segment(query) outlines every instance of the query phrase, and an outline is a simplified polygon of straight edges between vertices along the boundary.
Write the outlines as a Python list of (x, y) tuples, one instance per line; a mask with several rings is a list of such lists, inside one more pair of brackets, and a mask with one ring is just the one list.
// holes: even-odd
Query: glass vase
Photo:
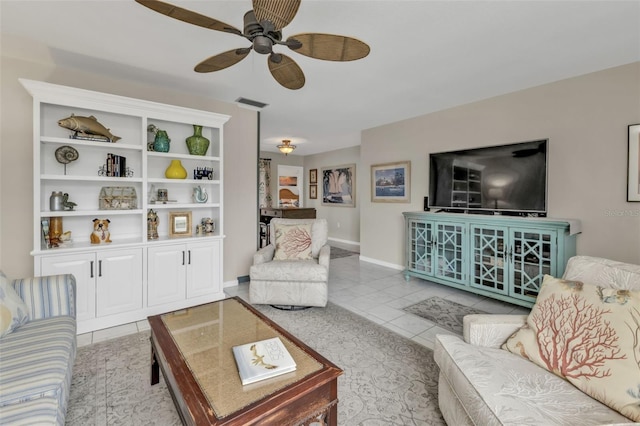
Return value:
[(155, 137), (153, 147), (154, 152), (169, 152), (170, 148), (170, 139), (166, 131), (162, 130), (158, 130)]
[(187, 175), (187, 171), (182, 165), (180, 160), (173, 159), (165, 172), (165, 177), (169, 179), (185, 179)]
[(208, 149), (210, 142), (206, 137), (202, 136), (202, 126), (198, 125), (193, 125), (194, 130), (194, 134), (186, 139), (186, 142), (188, 150), (191, 155), (198, 155), (202, 156), (205, 155)]

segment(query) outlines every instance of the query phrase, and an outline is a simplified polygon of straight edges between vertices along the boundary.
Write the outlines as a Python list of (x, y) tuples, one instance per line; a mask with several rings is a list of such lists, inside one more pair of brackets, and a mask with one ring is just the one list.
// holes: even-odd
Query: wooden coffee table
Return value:
[[(151, 375), (151, 384), (158, 384), (161, 370), (184, 424), (193, 425), (304, 425), (314, 422), (329, 425), (337, 425), (337, 379), (343, 371), (241, 299), (235, 297), (216, 302), (150, 317), (152, 358)], [(298, 365), (296, 371), (244, 386), (241, 383), (231, 348), (236, 345), (262, 340), (279, 336)]]

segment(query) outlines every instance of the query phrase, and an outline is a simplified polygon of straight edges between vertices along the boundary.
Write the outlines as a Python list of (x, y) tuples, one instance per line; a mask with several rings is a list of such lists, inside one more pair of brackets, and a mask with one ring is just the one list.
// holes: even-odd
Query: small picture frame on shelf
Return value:
[(182, 237), (188, 237), (192, 236), (192, 211), (182, 211), (180, 212), (169, 212), (169, 238)]
[[(309, 180), (310, 184), (317, 184), (317, 169), (310, 169), (309, 174)], [(318, 197), (313, 197), (316, 198)]]

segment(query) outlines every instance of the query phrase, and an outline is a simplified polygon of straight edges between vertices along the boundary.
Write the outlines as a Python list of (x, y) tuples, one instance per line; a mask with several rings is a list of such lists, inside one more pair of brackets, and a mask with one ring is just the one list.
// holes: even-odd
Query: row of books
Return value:
[(125, 157), (110, 153), (108, 152), (106, 162), (106, 177), (126, 177), (126, 157)]

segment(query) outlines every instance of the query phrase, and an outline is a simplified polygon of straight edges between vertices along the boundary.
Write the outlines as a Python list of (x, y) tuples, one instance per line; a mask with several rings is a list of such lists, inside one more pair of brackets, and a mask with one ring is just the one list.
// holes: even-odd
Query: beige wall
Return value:
[(545, 138), (549, 139), (549, 171), (548, 216), (559, 218), (576, 218), (582, 222), (582, 234), (578, 236), (577, 254), (599, 256), (640, 264), (640, 203), (626, 203), (627, 125), (640, 123), (640, 63), (627, 65), (549, 84), (363, 131), (362, 138), (358, 189), (361, 195), (368, 190), (367, 170), (372, 164), (411, 160), (412, 186), (410, 204), (371, 203), (369, 197), (359, 197), (362, 214), (360, 218), (361, 254), (365, 257), (396, 265), (403, 265), (404, 234), (402, 212), (421, 210), (424, 196), (428, 193), (428, 153), (500, 144)]
[[(307, 181), (310, 169), (318, 169), (318, 198), (314, 200), (309, 199), (308, 181), (306, 195), (305, 206), (317, 209), (317, 217), (327, 219), (329, 226), (329, 238), (338, 241), (356, 244), (360, 244), (360, 212), (363, 198), (369, 197), (368, 189), (363, 192), (363, 188), (361, 179), (362, 173), (360, 165), (360, 146), (352, 147), (304, 157), (304, 165)], [(321, 202), (322, 192), (321, 181), (321, 168), (326, 167), (331, 167), (355, 163), (356, 167), (356, 198), (355, 207), (323, 206)]]
[[(55, 65), (47, 53), (46, 49), (42, 48), (40, 57), (27, 60), (7, 56), (7, 52), (19, 52), (20, 46), (8, 47), (3, 39), (1, 64), (0, 171), (0, 270), (13, 277), (28, 276), (33, 273), (33, 264), (31, 256), (33, 202), (32, 197), (33, 174), (32, 157), (32, 98), (17, 81), (20, 77), (115, 94), (226, 114), (232, 117), (224, 128), (225, 143), (224, 148), (224, 178), (226, 183), (224, 197), (225, 234), (224, 249), (224, 282), (234, 281), (237, 277), (247, 275), (255, 248), (257, 228), (256, 189), (257, 169), (257, 113), (232, 104), (190, 95), (163, 87), (154, 87), (72, 69), (64, 69)], [(28, 46), (32, 55), (34, 50)]]

